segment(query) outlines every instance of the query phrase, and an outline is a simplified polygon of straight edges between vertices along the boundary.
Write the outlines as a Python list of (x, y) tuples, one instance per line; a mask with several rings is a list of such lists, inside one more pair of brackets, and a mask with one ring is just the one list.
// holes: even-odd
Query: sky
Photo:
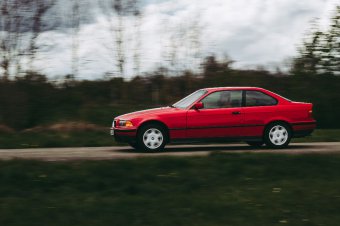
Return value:
[[(185, 69), (198, 71), (203, 58), (209, 55), (214, 55), (219, 59), (233, 59), (235, 68), (254, 68), (262, 66), (272, 69), (278, 66), (285, 68), (287, 60), (296, 55), (297, 48), (310, 27), (311, 21), (315, 18), (320, 18), (320, 26), (325, 29), (336, 4), (340, 5), (340, 0), (206, 0), (144, 0), (142, 7), (142, 13), (139, 30), (135, 27), (136, 21), (132, 16), (125, 16), (124, 21), (124, 46), (126, 61), (124, 76), (128, 78), (138, 73), (144, 73), (156, 70), (159, 67), (168, 67), (173, 74)], [(114, 16), (108, 16), (94, 0), (89, 8), (92, 14), (91, 20), (81, 25), (79, 32), (79, 70), (78, 79), (101, 79), (106, 72), (112, 76), (120, 76), (116, 64), (116, 55), (112, 32), (110, 32), (110, 21), (116, 21)], [(35, 69), (52, 77), (64, 76), (71, 73), (72, 41), (71, 30), (67, 29), (45, 31), (39, 38), (39, 44), (43, 47), (34, 63)], [(137, 52), (140, 57), (139, 62), (140, 66), (137, 71), (134, 56)]]

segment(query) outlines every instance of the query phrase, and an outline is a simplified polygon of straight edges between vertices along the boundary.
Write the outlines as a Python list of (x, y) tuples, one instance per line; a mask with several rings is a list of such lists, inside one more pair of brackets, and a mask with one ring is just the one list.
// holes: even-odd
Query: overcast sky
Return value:
[[(283, 65), (283, 61), (296, 54), (296, 48), (309, 28), (309, 24), (312, 19), (318, 17), (321, 21), (321, 25), (325, 27), (336, 4), (340, 4), (340, 0), (202, 0), (145, 0), (142, 11), (142, 20), (140, 34), (133, 27), (134, 22), (132, 18), (126, 18), (124, 22), (126, 28), (125, 35), (126, 73), (127, 77), (133, 75), (133, 56), (137, 44), (141, 57), (141, 71), (145, 72), (153, 70), (160, 66), (172, 67), (178, 70), (188, 68), (193, 70), (199, 68), (199, 60), (196, 58), (214, 54), (220, 58), (228, 56), (236, 61), (235, 67), (249, 68), (258, 66)], [(117, 72), (114, 59), (115, 55), (108, 19), (99, 8), (94, 7), (94, 22), (81, 25), (79, 36), (79, 48), (80, 64), (79, 79), (94, 79), (102, 77), (105, 72)], [(35, 62), (36, 69), (51, 76), (62, 76), (71, 72), (71, 36), (67, 31), (45, 31), (40, 37), (40, 43), (46, 47)], [(170, 65), (168, 59), (174, 49), (173, 45), (177, 45), (175, 65)], [(193, 37), (198, 37), (198, 43), (192, 41)], [(140, 37), (140, 42), (136, 41), (136, 36)]]

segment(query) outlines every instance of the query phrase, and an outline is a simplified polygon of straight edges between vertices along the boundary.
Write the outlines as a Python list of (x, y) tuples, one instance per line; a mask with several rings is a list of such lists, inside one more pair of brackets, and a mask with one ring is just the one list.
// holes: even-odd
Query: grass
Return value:
[[(117, 145), (113, 138), (109, 135), (109, 131), (97, 130), (99, 131), (50, 131), (26, 132), (10, 133), (0, 132), (0, 148), (26, 148), (49, 147), (91, 147), (108, 146)], [(292, 143), (293, 142), (332, 142), (336, 141), (340, 142), (340, 129), (317, 129), (311, 136), (303, 138), (293, 139)]]
[(293, 142), (340, 142), (340, 129), (318, 129), (314, 131), (311, 136), (306, 137), (302, 138), (293, 139)]
[(261, 154), (227, 154), (215, 153), (208, 157), (174, 158), (154, 158), (127, 160), (56, 163), (29, 161), (0, 161), (0, 225), (12, 226), (17, 225), (45, 225), (99, 226), (112, 225), (151, 225), (178, 226), (231, 225), (235, 226), (278, 225), (338, 225), (340, 204), (340, 155), (297, 155)]

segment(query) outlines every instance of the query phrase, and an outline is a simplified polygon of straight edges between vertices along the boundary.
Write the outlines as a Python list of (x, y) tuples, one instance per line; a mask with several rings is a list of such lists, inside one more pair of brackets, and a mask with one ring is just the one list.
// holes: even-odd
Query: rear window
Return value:
[(246, 91), (246, 105), (247, 107), (256, 106), (270, 106), (275, 105), (279, 102), (276, 99), (266, 94), (259, 91)]

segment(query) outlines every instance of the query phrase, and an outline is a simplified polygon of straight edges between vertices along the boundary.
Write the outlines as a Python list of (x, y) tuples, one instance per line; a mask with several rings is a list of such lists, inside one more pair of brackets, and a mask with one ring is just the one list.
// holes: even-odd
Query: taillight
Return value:
[(308, 117), (311, 118), (312, 118), (312, 116), (313, 110), (311, 108), (308, 112)]

